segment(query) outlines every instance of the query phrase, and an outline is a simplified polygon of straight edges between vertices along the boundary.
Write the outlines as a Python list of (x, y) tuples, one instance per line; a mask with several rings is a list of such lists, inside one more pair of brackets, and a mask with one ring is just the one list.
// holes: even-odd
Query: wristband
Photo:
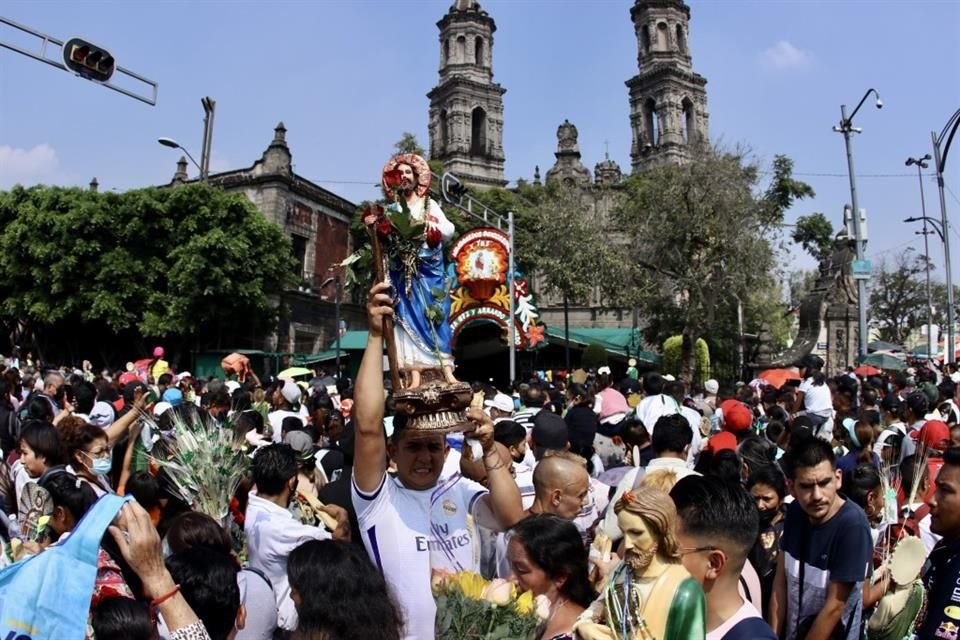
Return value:
[(159, 605), (173, 597), (180, 592), (180, 585), (176, 584), (172, 590), (166, 594), (155, 599), (150, 602), (149, 606), (151, 610), (152, 610), (159, 606)]

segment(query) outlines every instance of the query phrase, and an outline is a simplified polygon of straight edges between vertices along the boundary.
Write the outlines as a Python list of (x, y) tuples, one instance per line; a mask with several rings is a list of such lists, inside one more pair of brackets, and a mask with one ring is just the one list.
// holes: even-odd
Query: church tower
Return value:
[(430, 100), (429, 123), (430, 159), (442, 161), (445, 171), (451, 172), (467, 185), (481, 189), (504, 186), (504, 154), (502, 145), (504, 88), (493, 82), (492, 60), (493, 36), (497, 25), (475, 0), (456, 0), (446, 15), (438, 22), (440, 49), (439, 84), (426, 95)]
[(696, 145), (709, 143), (708, 118), (704, 77), (694, 72), (688, 43), (690, 8), (681, 0), (637, 0), (631, 10), (638, 46), (638, 74), (625, 83), (629, 89), (632, 139), (631, 155), (633, 172), (640, 172), (663, 163), (682, 163)]

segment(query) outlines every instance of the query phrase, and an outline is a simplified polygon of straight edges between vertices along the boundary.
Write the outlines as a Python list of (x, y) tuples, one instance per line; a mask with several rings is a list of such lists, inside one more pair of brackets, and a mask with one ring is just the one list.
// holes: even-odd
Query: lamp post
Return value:
[(926, 289), (928, 329), (928, 357), (932, 359), (934, 351), (934, 344), (932, 331), (933, 317), (933, 312), (931, 292), (929, 247), (928, 235), (932, 232), (928, 230), (928, 220), (925, 209), (925, 200), (922, 177), (922, 170), (928, 168), (928, 162), (931, 158), (929, 153), (918, 159), (909, 157), (904, 164), (909, 167), (914, 165), (917, 167), (920, 190), (923, 231), (914, 232), (924, 236)]
[(193, 157), (186, 148), (182, 147), (179, 143), (172, 139), (167, 137), (162, 137), (157, 139), (158, 143), (164, 146), (175, 149), (179, 149), (183, 151), (197, 169), (202, 173), (202, 167)]
[(204, 97), (201, 101), (205, 114), (201, 153), (201, 158), (199, 164), (185, 148), (173, 139), (166, 137), (159, 138), (158, 141), (161, 145), (176, 149), (182, 150), (198, 169), (199, 175), (201, 181), (206, 181), (209, 174), (209, 166), (212, 144), (212, 137), (215, 107), (216, 101), (209, 97)]
[(851, 114), (847, 116), (846, 105), (841, 105), (841, 119), (839, 125), (832, 127), (834, 131), (843, 134), (845, 143), (851, 194), (851, 204), (854, 223), (856, 258), (860, 272), (855, 267), (854, 276), (858, 285), (858, 329), (859, 333), (858, 360), (866, 356), (868, 336), (866, 306), (866, 281), (869, 277), (869, 270), (863, 269), (864, 253), (865, 242), (862, 236), (862, 224), (859, 209), (852, 152), (851, 133), (861, 133), (862, 129), (852, 127), (852, 120), (872, 92), (876, 97), (875, 105), (878, 109), (882, 108), (883, 104), (878, 92), (874, 88), (869, 88)]
[(955, 338), (955, 324), (954, 296), (952, 282), (952, 273), (949, 243), (949, 222), (946, 210), (943, 172), (952, 141), (960, 123), (960, 108), (950, 117), (938, 136), (935, 130), (931, 132), (934, 154), (934, 166), (936, 171), (941, 213), (941, 222), (945, 259), (945, 276), (947, 291), (947, 339), (946, 362), (953, 365), (956, 361)]
[(339, 273), (326, 279), (319, 288), (321, 290), (328, 285), (334, 283), (335, 299), (335, 325), (336, 339), (335, 343), (336, 363), (336, 379), (340, 381), (340, 360), (341, 346), (340, 315), (341, 283)]

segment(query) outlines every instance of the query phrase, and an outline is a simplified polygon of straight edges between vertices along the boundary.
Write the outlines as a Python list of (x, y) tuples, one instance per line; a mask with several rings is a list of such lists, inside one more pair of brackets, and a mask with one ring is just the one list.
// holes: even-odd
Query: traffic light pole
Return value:
[[(32, 51), (15, 44), (0, 39), (0, 47), (4, 48), (45, 63), (63, 71), (75, 73), (60, 60), (48, 56), (62, 52), (64, 42), (54, 37), (27, 27), (0, 15), (0, 25), (5, 25), (39, 39), (37, 50)], [(85, 78), (110, 89), (155, 107), (157, 101), (158, 83), (117, 65), (114, 70), (118, 73), (148, 86), (151, 90), (148, 95), (141, 95), (123, 87), (118, 86), (108, 81), (99, 81), (95, 79)]]

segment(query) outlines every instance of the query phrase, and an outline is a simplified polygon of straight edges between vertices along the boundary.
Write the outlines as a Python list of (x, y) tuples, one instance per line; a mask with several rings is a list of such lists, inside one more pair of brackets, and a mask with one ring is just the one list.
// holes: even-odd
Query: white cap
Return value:
[(509, 413), (513, 413), (515, 406), (511, 397), (503, 393), (498, 392), (493, 399), (485, 401), (484, 406), (488, 408), (495, 408), (501, 411)]
[(162, 414), (169, 410), (173, 408), (172, 404), (162, 401), (158, 402), (154, 405), (153, 413), (155, 418), (159, 418)]
[(665, 374), (662, 378), (666, 381), (670, 381), (671, 382), (676, 380), (676, 379), (673, 375), (669, 374)]
[(714, 395), (718, 393), (719, 387), (718, 381), (714, 379), (708, 379), (704, 384), (704, 388), (707, 393)]
[(240, 383), (236, 381), (232, 380), (225, 381), (225, 386), (228, 391), (231, 395), (238, 389), (241, 387)]
[(287, 380), (281, 389), (281, 394), (286, 401), (291, 404), (295, 404), (299, 403), (302, 393), (300, 387), (291, 380)]
[(177, 384), (186, 379), (191, 378), (192, 380), (193, 376), (192, 373), (188, 371), (185, 371), (175, 376), (175, 380)]

